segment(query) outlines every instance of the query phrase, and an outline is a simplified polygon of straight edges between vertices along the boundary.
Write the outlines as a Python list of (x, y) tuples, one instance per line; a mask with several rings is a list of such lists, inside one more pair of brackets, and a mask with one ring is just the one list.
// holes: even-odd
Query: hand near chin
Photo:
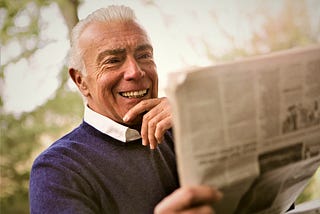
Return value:
[(170, 129), (172, 126), (172, 115), (170, 106), (169, 102), (167, 98), (163, 97), (164, 98), (156, 98), (152, 99), (144, 100), (140, 102), (128, 111), (122, 120), (127, 123), (134, 120), (142, 114), (144, 113), (142, 120), (141, 132), (142, 140), (142, 144), (146, 146), (149, 145), (151, 149), (155, 149), (158, 143), (160, 143), (163, 139), (164, 134), (166, 130)]

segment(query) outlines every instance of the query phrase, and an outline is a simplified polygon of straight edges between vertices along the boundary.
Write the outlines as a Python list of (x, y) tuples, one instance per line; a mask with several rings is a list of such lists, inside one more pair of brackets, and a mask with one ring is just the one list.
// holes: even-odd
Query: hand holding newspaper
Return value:
[(182, 186), (198, 184), (205, 184), (219, 187), (224, 193), (224, 199), (219, 203), (213, 205), (217, 213), (284, 213), (292, 205), (320, 164), (320, 45), (300, 49), (296, 49), (240, 61), (171, 74), (167, 93), (173, 109), (175, 142), (179, 175)]

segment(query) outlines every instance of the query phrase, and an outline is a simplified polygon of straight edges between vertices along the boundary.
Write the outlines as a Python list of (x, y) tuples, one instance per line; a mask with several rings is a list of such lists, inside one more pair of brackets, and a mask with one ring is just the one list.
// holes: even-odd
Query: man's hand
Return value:
[(144, 113), (142, 121), (141, 132), (142, 140), (142, 144), (146, 146), (149, 145), (151, 149), (155, 149), (158, 143), (160, 143), (163, 139), (164, 134), (166, 130), (170, 129), (172, 126), (172, 115), (170, 106), (167, 98), (163, 97), (164, 98), (157, 98), (145, 100), (142, 101), (135, 106), (129, 110), (123, 118), (124, 122), (129, 122), (134, 120), (135, 118)]
[(217, 202), (223, 197), (222, 193), (215, 189), (211, 187), (207, 186), (194, 186), (192, 187), (182, 187), (178, 189), (174, 192), (162, 200), (155, 208), (154, 213), (157, 214), (177, 214), (181, 213), (196, 214), (210, 214), (214, 213), (212, 206), (213, 202)]

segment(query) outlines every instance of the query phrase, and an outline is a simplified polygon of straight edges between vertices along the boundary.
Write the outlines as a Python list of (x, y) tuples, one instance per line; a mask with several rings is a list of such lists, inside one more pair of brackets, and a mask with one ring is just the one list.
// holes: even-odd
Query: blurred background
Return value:
[[(29, 213), (28, 202), (28, 187), (30, 168), (35, 157), (55, 140), (80, 123), (82, 119), (83, 107), (82, 99), (68, 77), (66, 58), (68, 47), (69, 32), (79, 19), (83, 18), (97, 8), (113, 4), (123, 4), (132, 7), (149, 34), (153, 43), (160, 82), (160, 95), (165, 95), (164, 91), (167, 81), (166, 76), (170, 72), (191, 66), (204, 66), (271, 52), (320, 43), (320, 0), (223, 0), (139, 0), (135, 1), (107, 0), (0, 0), (1, 55), (0, 86), (0, 144), (0, 213)], [(298, 203), (320, 197), (320, 175), (319, 170), (298, 199)]]

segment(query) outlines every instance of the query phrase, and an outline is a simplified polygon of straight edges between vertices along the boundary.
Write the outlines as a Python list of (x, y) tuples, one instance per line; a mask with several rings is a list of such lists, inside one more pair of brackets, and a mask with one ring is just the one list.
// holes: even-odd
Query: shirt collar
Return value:
[(141, 138), (140, 134), (137, 130), (129, 128), (114, 121), (109, 118), (102, 115), (96, 112), (91, 109), (86, 105), (85, 104), (84, 117), (84, 121), (95, 128), (101, 132), (106, 134), (120, 141), (124, 142), (128, 142), (136, 140)]

